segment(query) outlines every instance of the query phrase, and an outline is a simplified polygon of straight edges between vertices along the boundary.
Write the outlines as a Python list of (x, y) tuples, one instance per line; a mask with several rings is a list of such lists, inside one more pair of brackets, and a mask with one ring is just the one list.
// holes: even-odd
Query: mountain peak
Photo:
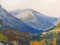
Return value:
[(40, 14), (41, 13), (33, 9), (29, 8), (22, 10), (24, 11), (28, 11), (38, 13)]
[(21, 18), (23, 20), (28, 19), (26, 18), (31, 19), (35, 16), (33, 16), (34, 14), (43, 15), (41, 13), (33, 9), (27, 8), (28, 9), (20, 10), (22, 11), (18, 14), (14, 16), (19, 19)]
[(23, 10), (27, 11), (25, 10), (30, 11), (34, 11), (34, 9), (28, 8)]

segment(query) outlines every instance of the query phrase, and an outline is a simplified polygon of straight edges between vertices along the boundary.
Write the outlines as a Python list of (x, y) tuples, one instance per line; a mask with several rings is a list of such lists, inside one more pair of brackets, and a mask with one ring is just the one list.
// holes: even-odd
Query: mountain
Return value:
[(47, 16), (40, 13), (39, 12), (32, 9), (25, 9), (21, 11), (22, 12), (14, 16), (17, 18), (21, 20), (26, 24), (36, 29), (40, 30), (41, 29), (45, 31), (46, 31), (53, 28), (57, 25), (59, 21), (58, 22), (58, 18), (52, 17)]
[(9, 11), (9, 13), (13, 16), (17, 15), (22, 11), (18, 9), (18, 10)]
[(59, 20), (60, 22), (60, 17)]
[(22, 32), (27, 32), (35, 34), (35, 33), (39, 34), (43, 32), (45, 30), (40, 29), (36, 29), (28, 25), (27, 25), (19, 19), (18, 19), (15, 17), (14, 17), (10, 14), (3, 8), (0, 6), (0, 20), (2, 20), (3, 25), (2, 23), (3, 27), (3, 28), (0, 29), (6, 30), (7, 29), (11, 29), (16, 30)]

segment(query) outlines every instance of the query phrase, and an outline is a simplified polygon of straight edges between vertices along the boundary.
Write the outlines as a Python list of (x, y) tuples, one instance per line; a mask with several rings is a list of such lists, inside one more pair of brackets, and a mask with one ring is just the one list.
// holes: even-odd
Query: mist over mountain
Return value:
[(14, 16), (19, 14), (19, 13), (22, 11), (18, 9), (18, 10), (9, 11), (10, 14)]

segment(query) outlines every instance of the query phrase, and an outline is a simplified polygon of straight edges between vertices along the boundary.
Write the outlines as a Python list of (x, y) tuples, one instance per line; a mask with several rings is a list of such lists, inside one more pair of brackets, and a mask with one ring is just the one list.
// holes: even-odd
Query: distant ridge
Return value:
[(47, 16), (40, 13), (32, 9), (25, 9), (21, 11), (22, 12), (14, 16), (17, 18), (21, 20), (26, 24), (34, 28), (39, 29), (45, 30), (45, 31), (55, 27), (58, 23), (58, 21), (59, 23), (58, 18), (52, 17)]

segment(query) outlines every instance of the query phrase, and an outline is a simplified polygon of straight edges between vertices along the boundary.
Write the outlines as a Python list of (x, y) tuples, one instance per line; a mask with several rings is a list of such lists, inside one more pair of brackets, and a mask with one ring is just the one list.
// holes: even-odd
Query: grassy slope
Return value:
[(44, 32), (42, 35), (42, 37), (43, 39), (39, 41), (36, 41), (36, 40), (30, 43), (30, 45), (52, 45), (50, 44), (54, 45), (57, 45), (57, 42), (55, 41), (59, 40), (60, 41), (59, 35), (60, 37), (59, 32), (60, 34), (60, 22), (56, 27), (48, 32)]

